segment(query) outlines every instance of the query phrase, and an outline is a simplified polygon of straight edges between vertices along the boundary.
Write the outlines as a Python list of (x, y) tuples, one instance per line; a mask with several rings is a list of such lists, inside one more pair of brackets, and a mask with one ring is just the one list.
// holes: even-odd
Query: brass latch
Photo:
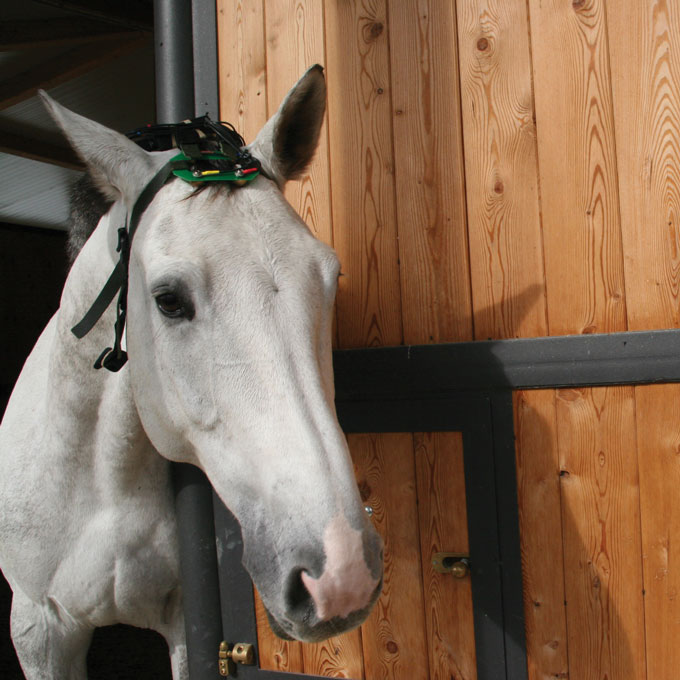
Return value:
[(255, 662), (253, 645), (248, 643), (236, 643), (230, 651), (228, 642), (222, 641), (219, 647), (219, 658), (218, 662), (219, 672), (221, 676), (229, 676), (231, 673), (230, 662), (233, 662), (245, 665), (253, 665)]
[(450, 574), (459, 579), (465, 578), (469, 574), (470, 568), (469, 559), (469, 555), (457, 553), (445, 552), (441, 552), (433, 555), (432, 560), (432, 565), (435, 571), (445, 574)]

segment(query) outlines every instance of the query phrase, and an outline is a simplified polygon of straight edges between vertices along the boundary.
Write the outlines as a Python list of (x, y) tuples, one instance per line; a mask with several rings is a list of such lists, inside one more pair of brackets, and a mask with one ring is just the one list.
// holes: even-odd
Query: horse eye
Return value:
[(158, 308), (165, 316), (173, 318), (184, 316), (184, 308), (178, 296), (173, 293), (164, 293), (155, 297)]

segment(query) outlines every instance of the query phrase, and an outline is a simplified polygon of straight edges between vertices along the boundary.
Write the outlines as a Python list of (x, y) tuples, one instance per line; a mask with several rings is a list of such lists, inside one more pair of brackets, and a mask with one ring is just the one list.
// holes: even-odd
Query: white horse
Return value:
[(119, 622), (158, 630), (169, 642), (174, 680), (187, 679), (186, 649), (178, 570), (176, 527), (169, 477), (170, 460), (191, 463), (203, 469), (219, 496), (240, 521), (244, 538), (244, 560), (279, 634), (304, 641), (316, 641), (361, 624), (379, 594), (382, 580), (382, 543), (362, 508), (345, 439), (335, 416), (331, 352), (332, 311), (339, 266), (333, 250), (315, 239), (282, 196), (283, 184), (303, 172), (315, 150), (325, 107), (325, 84), (321, 67), (313, 67), (295, 86), (249, 148), (266, 172), (242, 188), (220, 184), (200, 190), (175, 177), (160, 189), (139, 222), (130, 255), (127, 326), (128, 364), (117, 373), (92, 369), (93, 360), (110, 339), (115, 313), (113, 304), (85, 339), (77, 340), (69, 329), (80, 320), (116, 262), (116, 233), (144, 186), (175, 151), (149, 154), (125, 137), (65, 109), (44, 95), (48, 108), (104, 192), (115, 201), (81, 251), (68, 276), (59, 309), (42, 334), (25, 365), (8, 406), (0, 432), (0, 566), (14, 592), (11, 619), (12, 638), (27, 679), (86, 679), (86, 654), (94, 628)]

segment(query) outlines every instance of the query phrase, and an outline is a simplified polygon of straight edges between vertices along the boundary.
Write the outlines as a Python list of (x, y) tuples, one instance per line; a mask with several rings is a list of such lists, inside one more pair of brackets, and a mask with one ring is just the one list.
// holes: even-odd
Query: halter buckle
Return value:
[(124, 366), (127, 361), (127, 353), (119, 347), (117, 351), (110, 347), (107, 347), (100, 355), (94, 363), (93, 367), (98, 370), (105, 367), (108, 371), (117, 372)]

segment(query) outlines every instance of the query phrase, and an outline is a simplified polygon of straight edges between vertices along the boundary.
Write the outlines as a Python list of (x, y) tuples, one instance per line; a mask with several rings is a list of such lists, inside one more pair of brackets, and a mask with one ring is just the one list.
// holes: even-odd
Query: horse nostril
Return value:
[(301, 577), (304, 570), (295, 570), (289, 578), (285, 593), (285, 601), (290, 615), (294, 618), (300, 620), (309, 616), (310, 610), (312, 603), (311, 595), (305, 586)]

